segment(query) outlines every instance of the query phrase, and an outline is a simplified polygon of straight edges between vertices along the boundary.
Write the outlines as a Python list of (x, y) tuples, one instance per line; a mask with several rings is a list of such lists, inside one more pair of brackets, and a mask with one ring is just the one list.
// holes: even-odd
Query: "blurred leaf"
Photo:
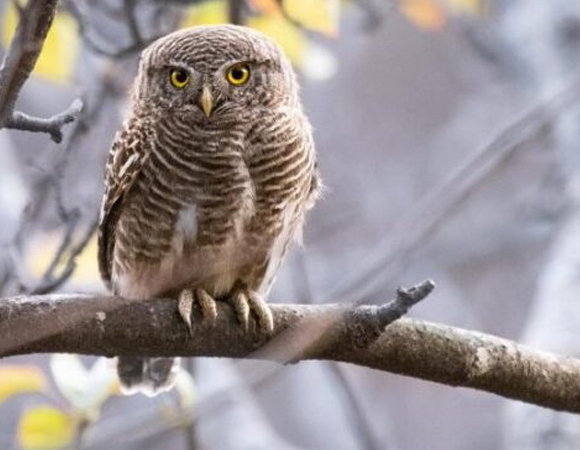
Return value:
[(0, 403), (4, 402), (7, 398), (18, 394), (40, 392), (46, 389), (47, 385), (47, 381), (43, 372), (38, 368), (34, 366), (24, 365), (19, 366), (13, 365), (0, 367)]
[(181, 25), (181, 27), (189, 27), (201, 25), (218, 24), (228, 23), (229, 19), (228, 2), (224, 0), (210, 0), (188, 7), (185, 12)]
[(324, 46), (311, 42), (304, 53), (303, 63), (301, 68), (304, 75), (315, 80), (324, 80), (329, 78), (335, 74), (337, 69), (337, 62), (335, 56)]
[(178, 373), (176, 378), (175, 385), (176, 390), (179, 396), (180, 401), (181, 405), (184, 410), (190, 410), (195, 404), (197, 397), (197, 391), (195, 382), (191, 374), (182, 368), (181, 368)]
[(440, 5), (435, 0), (401, 0), (400, 9), (401, 13), (414, 25), (422, 29), (432, 31), (440, 31), (445, 25), (445, 15)]
[(258, 16), (249, 19), (247, 25), (260, 31), (269, 36), (273, 39), (278, 42), (294, 65), (301, 67), (304, 55), (307, 45), (307, 41), (302, 31), (294, 26), (281, 16), (275, 17)]
[(285, 10), (290, 17), (298, 22), (305, 27), (333, 37), (337, 35), (338, 31), (340, 15), (340, 0), (284, 0), (283, 4)]
[[(34, 234), (30, 239), (30, 244), (27, 248), (26, 259), (26, 269), (29, 274), (36, 278), (40, 278), (44, 273), (52, 261), (62, 240), (63, 234), (63, 229), (57, 232), (53, 231), (46, 232), (42, 230)], [(94, 235), (81, 254), (75, 259), (76, 267), (72, 277), (69, 281), (70, 283), (87, 284), (100, 283), (100, 279), (97, 262), (97, 239)], [(62, 271), (67, 255), (65, 255), (61, 262), (57, 267), (56, 274), (58, 274)], [(83, 230), (81, 234), (73, 237), (75, 242), (82, 237)]]
[(484, 7), (483, 0), (446, 0), (451, 10), (457, 13), (464, 14), (474, 15), (478, 15), (482, 14)]
[[(69, 81), (73, 73), (78, 53), (79, 44), (79, 40), (76, 23), (72, 17), (65, 11), (59, 9), (46, 39), (41, 53), (35, 67), (33, 74), (50, 81), (63, 83)], [(16, 28), (18, 20), (18, 15), (12, 1), (7, 1), (3, 15), (2, 32), (2, 43), (5, 48), (8, 46)]]
[(58, 409), (45, 405), (35, 407), (25, 412), (21, 418), (18, 427), (18, 440), (20, 447), (24, 450), (52, 450), (61, 449), (67, 446), (73, 441), (75, 433), (75, 425), (73, 419)]
[(81, 412), (87, 420), (97, 420), (102, 403), (113, 393), (116, 377), (114, 372), (105, 358), (98, 358), (91, 368), (87, 370), (77, 355), (67, 354), (53, 354), (50, 360), (50, 368), (56, 384), (61, 393), (77, 411)]
[(256, 10), (264, 14), (269, 15), (281, 15), (281, 10), (279, 1), (275, 0), (248, 0), (250, 5)]

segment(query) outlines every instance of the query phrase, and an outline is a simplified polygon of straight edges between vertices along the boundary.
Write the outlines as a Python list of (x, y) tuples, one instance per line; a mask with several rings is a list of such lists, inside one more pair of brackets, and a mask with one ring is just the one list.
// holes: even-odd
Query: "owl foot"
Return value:
[(230, 298), (230, 303), (235, 311), (238, 319), (246, 332), (249, 327), (249, 320), (250, 312), (253, 312), (256, 317), (259, 330), (269, 335), (272, 334), (274, 326), (272, 313), (269, 307), (263, 298), (255, 291), (245, 288), (239, 288), (234, 291)]
[(191, 335), (193, 335), (192, 323), (191, 319), (194, 301), (199, 305), (204, 320), (213, 323), (217, 316), (217, 312), (216, 303), (212, 296), (203, 289), (199, 288), (194, 291), (187, 289), (183, 290), (179, 295), (178, 302), (178, 308), (180, 315), (188, 327)]

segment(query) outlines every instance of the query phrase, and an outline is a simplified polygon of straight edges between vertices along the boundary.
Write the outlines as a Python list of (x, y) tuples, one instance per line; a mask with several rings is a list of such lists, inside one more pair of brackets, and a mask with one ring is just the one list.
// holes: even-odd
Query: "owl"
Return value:
[[(99, 266), (102, 277), (114, 294), (137, 301), (157, 297), (175, 297), (179, 313), (190, 331), (192, 310), (198, 308), (204, 320), (210, 322), (216, 318), (216, 301), (228, 301), (233, 308), (240, 323), (246, 330), (253, 320), (259, 330), (267, 334), (273, 331), (272, 313), (264, 301), (291, 242), (299, 239), (306, 212), (315, 204), (320, 187), (311, 128), (301, 106), (296, 77), (289, 62), (278, 45), (263, 34), (242, 26), (225, 25), (196, 27), (180, 30), (159, 39), (142, 52), (137, 76), (132, 89), (129, 115), (114, 140), (107, 163), (99, 229)], [(178, 367), (178, 358), (150, 358), (122, 355), (118, 359), (117, 371), (125, 393), (141, 392), (152, 395), (170, 388)]]

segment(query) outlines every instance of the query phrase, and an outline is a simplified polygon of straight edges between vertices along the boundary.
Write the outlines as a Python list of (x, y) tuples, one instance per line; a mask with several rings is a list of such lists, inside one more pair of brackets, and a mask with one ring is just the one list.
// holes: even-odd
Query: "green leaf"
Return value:
[(30, 365), (12, 365), (0, 367), (0, 404), (11, 396), (23, 393), (29, 393), (40, 392), (46, 389), (47, 385), (47, 381), (43, 372), (37, 367)]
[(75, 423), (73, 419), (58, 409), (46, 405), (42, 405), (33, 408), (25, 412), (21, 418), (18, 427), (18, 443), (22, 450), (53, 450), (62, 449), (72, 443), (75, 435)]

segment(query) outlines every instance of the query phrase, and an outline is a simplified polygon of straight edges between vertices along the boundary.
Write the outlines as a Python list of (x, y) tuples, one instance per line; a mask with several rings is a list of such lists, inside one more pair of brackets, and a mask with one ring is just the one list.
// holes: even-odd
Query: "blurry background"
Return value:
[[(300, 74), (303, 102), (313, 125), (326, 192), (307, 224), (304, 249), (294, 249), (269, 299), (282, 302), (387, 301), (396, 287), (432, 278), (439, 284), (435, 294), (413, 311), (413, 316), (503, 336), (559, 353), (580, 355), (580, 213), (579, 141), (580, 137), (580, 1), (576, 0), (235, 0), (231, 1), (63, 0), (37, 68), (19, 98), (19, 110), (46, 117), (64, 109), (77, 96), (86, 102), (80, 119), (65, 129), (65, 142), (56, 146), (46, 135), (0, 130), (0, 294), (104, 291), (97, 272), (94, 232), (102, 190), (104, 163), (112, 139), (124, 115), (126, 93), (136, 70), (139, 52), (149, 41), (178, 27), (233, 21), (256, 27), (280, 41)], [(574, 416), (508, 401), (490, 395), (338, 364), (310, 362), (280, 368), (267, 363), (197, 359), (180, 377), (177, 391), (152, 399), (119, 396), (110, 361), (59, 355), (10, 358), (0, 361), (0, 449), (204, 449), (221, 450), (320, 449), (403, 450), (580, 449), (580, 422)], [(2, 48), (7, 46), (17, 20), (11, 1), (0, 1)]]

